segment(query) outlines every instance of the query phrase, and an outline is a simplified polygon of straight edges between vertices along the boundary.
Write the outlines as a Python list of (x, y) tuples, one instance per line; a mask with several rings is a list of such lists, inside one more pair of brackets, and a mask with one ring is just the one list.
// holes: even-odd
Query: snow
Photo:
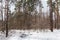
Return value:
[(9, 34), (8, 37), (5, 37), (5, 32), (0, 31), (0, 40), (60, 40), (60, 30), (54, 30), (54, 32), (52, 32), (49, 30), (9, 30)]

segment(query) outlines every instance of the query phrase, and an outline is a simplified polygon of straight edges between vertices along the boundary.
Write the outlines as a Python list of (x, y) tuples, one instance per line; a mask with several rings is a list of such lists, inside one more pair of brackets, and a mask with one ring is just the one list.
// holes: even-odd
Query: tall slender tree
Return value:
[(5, 4), (6, 2), (5, 6), (5, 10), (6, 14), (5, 12), (6, 16), (6, 38), (8, 35), (8, 0), (5, 0)]
[(3, 21), (3, 0), (0, 0), (1, 4), (1, 11), (2, 23), (2, 32), (4, 32), (4, 28)]
[(49, 0), (50, 4), (50, 29), (53, 33), (53, 13), (52, 4), (52, 0)]
[(58, 4), (58, 0), (54, 0), (56, 1), (56, 10), (57, 20), (56, 25), (57, 23), (57, 27), (58, 29), (58, 24), (59, 20), (58, 22), (59, 16), (59, 11)]

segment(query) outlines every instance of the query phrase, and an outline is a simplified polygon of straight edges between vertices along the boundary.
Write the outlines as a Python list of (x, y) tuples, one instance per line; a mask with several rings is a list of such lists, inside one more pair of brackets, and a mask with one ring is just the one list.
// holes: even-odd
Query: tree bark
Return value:
[(58, 4), (58, 0), (54, 0), (56, 1), (56, 8), (57, 20), (56, 24), (57, 26), (57, 30), (59, 28), (58, 25), (58, 18), (59, 20), (58, 16), (59, 18), (59, 13)]
[(52, 33), (53, 31), (53, 15), (52, 4), (52, 0), (50, 0), (50, 29)]
[(6, 12), (6, 37), (8, 37), (8, 0), (6, 0), (6, 10), (5, 8)]

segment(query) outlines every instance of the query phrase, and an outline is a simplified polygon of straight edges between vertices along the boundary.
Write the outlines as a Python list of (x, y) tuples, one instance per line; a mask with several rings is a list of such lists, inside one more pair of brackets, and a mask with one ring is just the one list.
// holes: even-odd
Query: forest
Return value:
[[(42, 30), (47, 29), (51, 30), (52, 33), (54, 29), (60, 29), (60, 0), (46, 0), (45, 2), (46, 4), (43, 3), (42, 0), (0, 0), (0, 31), (4, 32), (5, 30), (6, 32), (6, 38), (8, 35), (9, 30), (15, 29), (20, 30), (32, 30), (30, 29), (38, 30), (36, 29)], [(45, 0), (43, 0), (43, 1), (44, 1)]]

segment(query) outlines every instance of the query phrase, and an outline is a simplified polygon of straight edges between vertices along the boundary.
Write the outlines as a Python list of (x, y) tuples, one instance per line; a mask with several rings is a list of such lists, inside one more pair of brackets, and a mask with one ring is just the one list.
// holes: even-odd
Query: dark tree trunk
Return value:
[(6, 37), (8, 37), (8, 0), (6, 0), (6, 10), (5, 8), (6, 12)]
[(53, 31), (53, 15), (52, 4), (52, 0), (50, 0), (50, 29), (52, 33)]

